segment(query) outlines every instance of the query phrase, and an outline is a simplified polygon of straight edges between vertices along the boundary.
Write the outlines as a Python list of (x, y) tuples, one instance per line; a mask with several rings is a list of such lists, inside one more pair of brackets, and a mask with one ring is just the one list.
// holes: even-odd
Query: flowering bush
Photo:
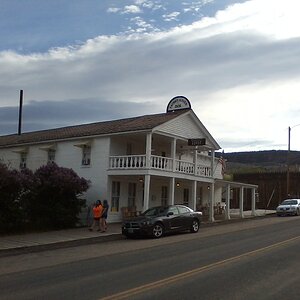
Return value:
[(59, 167), (54, 163), (50, 163), (41, 167), (34, 172), (35, 181), (30, 190), (27, 208), (30, 221), (37, 227), (41, 228), (55, 228), (55, 229), (75, 226), (78, 220), (78, 215), (83, 207), (85, 206), (85, 201), (80, 199), (80, 196), (89, 188), (89, 182), (83, 178), (81, 178), (71, 169)]
[(21, 227), (22, 223), (23, 223), (24, 215), (20, 205), (20, 196), (22, 191), (22, 187), (21, 178), (18, 172), (14, 170), (9, 170), (7, 166), (1, 163), (0, 164), (0, 232), (5, 232), (15, 228)]
[(81, 178), (71, 169), (60, 167), (54, 163), (50, 163), (37, 169), (34, 173), (27, 169), (20, 171), (10, 170), (4, 165), (0, 163), (0, 231), (4, 232), (11, 229), (20, 229), (20, 225), (37, 229), (56, 229), (76, 226), (78, 219), (78, 214), (85, 205), (85, 201), (79, 198), (89, 187), (89, 182), (83, 178)]

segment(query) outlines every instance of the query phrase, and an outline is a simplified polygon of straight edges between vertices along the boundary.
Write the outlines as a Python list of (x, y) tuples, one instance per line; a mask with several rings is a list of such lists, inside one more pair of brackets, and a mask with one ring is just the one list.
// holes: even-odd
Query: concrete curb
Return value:
[(61, 241), (50, 243), (37, 245), (23, 246), (14, 248), (6, 249), (0, 249), (0, 257), (11, 256), (22, 254), (32, 253), (58, 249), (72, 247), (93, 244), (106, 241), (111, 241), (120, 240), (124, 238), (121, 233), (112, 233), (114, 234), (110, 234), (97, 237), (91, 237), (74, 240), (65, 241)]

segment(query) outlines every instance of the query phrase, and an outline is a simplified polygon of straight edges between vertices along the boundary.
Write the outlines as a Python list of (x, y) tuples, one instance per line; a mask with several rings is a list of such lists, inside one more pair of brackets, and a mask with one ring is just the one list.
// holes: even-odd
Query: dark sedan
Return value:
[(155, 238), (161, 238), (165, 233), (184, 231), (189, 230), (194, 233), (198, 232), (202, 216), (202, 212), (196, 212), (189, 208), (183, 205), (172, 205), (168, 206), (160, 206), (151, 208), (142, 213), (140, 216), (124, 220), (122, 224), (122, 234), (128, 237), (139, 235), (147, 235), (151, 236)]

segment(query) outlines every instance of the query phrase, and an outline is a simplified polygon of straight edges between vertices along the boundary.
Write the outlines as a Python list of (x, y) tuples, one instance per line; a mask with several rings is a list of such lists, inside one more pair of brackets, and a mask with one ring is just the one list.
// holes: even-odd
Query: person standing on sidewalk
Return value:
[(100, 219), (102, 215), (103, 211), (103, 207), (101, 201), (99, 200), (97, 200), (93, 208), (93, 223), (91, 227), (89, 229), (91, 232), (97, 225), (98, 227), (97, 231), (101, 231), (102, 228), (101, 227)]
[(102, 232), (106, 232), (107, 228), (107, 220), (106, 222), (107, 218), (108, 212), (109, 207), (108, 202), (109, 201), (105, 200), (103, 202), (103, 210), (102, 215), (100, 219), (100, 223), (102, 230)]

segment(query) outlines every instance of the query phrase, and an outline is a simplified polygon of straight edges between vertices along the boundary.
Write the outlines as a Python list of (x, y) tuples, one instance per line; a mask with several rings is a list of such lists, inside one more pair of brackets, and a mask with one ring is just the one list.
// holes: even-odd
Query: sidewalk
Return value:
[[(34, 252), (59, 248), (90, 244), (99, 242), (116, 240), (123, 238), (121, 231), (121, 223), (110, 223), (107, 232), (103, 233), (95, 231), (90, 232), (87, 227), (53, 231), (32, 233), (0, 236), (0, 256), (14, 255), (16, 254)], [(224, 220), (224, 216), (220, 217), (216, 216), (215, 223), (211, 223), (204, 217), (202, 225), (206, 225), (218, 223), (219, 224), (240, 220), (238, 210), (231, 210), (231, 220)], [(275, 211), (256, 210), (256, 216), (259, 217), (274, 214)], [(250, 211), (244, 211), (245, 218), (253, 218)]]

